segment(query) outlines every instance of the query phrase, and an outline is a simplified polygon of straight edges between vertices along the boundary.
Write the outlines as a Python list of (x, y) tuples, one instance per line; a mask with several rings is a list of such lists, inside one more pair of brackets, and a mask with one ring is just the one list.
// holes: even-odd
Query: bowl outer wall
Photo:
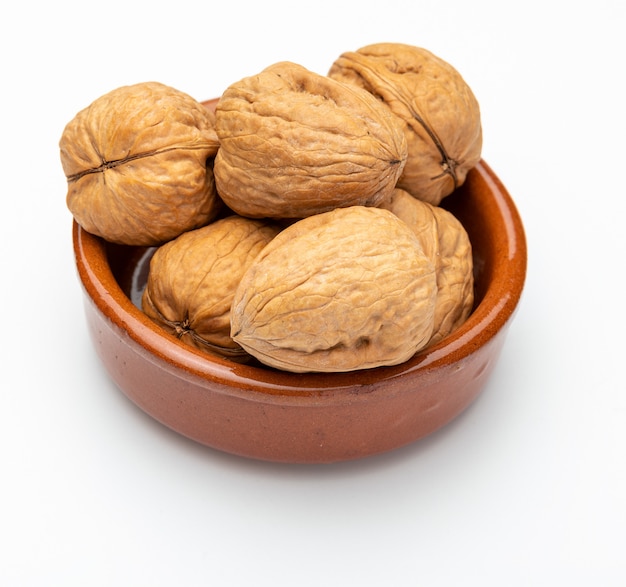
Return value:
[(460, 414), (479, 395), (494, 367), (521, 295), (526, 273), (526, 244), (521, 219), (508, 192), (483, 160), (469, 174), (466, 187), (481, 206), (480, 216), (488, 219), (469, 238), (489, 241), (481, 244), (493, 255), (488, 265), (487, 286), (476, 309), (465, 323), (449, 337), (399, 366), (335, 374), (294, 374), (233, 363), (220, 357), (210, 358), (163, 333), (124, 294), (109, 267), (106, 243), (73, 223), (73, 241), (78, 273), (85, 293), (85, 316), (95, 350), (116, 385), (147, 414), (181, 434), (210, 447), (243, 456), (270, 461), (300, 463), (323, 463), (360, 458), (401, 447), (437, 430)]

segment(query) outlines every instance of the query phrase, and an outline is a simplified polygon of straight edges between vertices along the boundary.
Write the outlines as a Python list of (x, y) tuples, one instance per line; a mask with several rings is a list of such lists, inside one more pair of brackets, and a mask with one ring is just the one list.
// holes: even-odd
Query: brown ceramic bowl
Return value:
[(460, 414), (484, 388), (497, 359), (522, 292), (526, 271), (526, 241), (520, 217), (506, 189), (484, 161), (468, 174), (466, 183), (442, 203), (462, 221), (472, 241), (475, 270), (475, 307), (469, 319), (450, 336), (399, 366), (335, 374), (293, 374), (259, 366), (239, 364), (194, 350), (162, 331), (139, 310), (141, 292), (146, 280), (151, 249), (112, 245), (73, 224), (73, 242), (79, 278), (83, 282), (86, 319), (95, 349), (114, 382), (139, 407), (166, 426), (204, 445), (234, 454), (269, 461), (300, 463), (322, 463), (360, 458), (401, 447), (433, 432)]

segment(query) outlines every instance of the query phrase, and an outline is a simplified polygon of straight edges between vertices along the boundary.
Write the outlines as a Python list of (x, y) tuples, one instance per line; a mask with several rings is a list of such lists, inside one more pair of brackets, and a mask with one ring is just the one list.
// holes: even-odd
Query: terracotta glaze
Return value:
[(360, 458), (396, 449), (432, 433), (458, 416), (482, 391), (497, 360), (519, 302), (525, 280), (527, 256), (525, 237), (521, 219), (509, 194), (488, 165), (482, 160), (469, 174), (465, 184), (441, 203), (463, 222), (472, 242), (475, 269), (476, 297), (474, 310), (468, 320), (453, 334), (399, 366), (335, 374), (294, 374), (275, 370), (256, 364), (241, 364), (189, 348), (154, 324), (138, 309), (152, 250), (112, 245), (88, 233), (74, 223), (73, 241), (78, 274), (84, 290), (85, 313), (93, 345), (113, 381), (132, 401), (158, 421), (185, 436), (214, 449), (246, 457), (284, 463), (326, 463)]

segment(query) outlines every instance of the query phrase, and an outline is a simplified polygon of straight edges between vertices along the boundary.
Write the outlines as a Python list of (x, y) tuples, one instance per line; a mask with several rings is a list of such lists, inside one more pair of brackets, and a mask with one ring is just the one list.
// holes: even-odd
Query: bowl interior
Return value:
[[(504, 187), (485, 162), (480, 162), (468, 175), (466, 182), (453, 194), (443, 200), (442, 206), (449, 210), (462, 222), (471, 240), (474, 260), (475, 300), (473, 312), (463, 325), (439, 343), (420, 352), (402, 365), (346, 373), (326, 374), (293, 374), (272, 369), (255, 362), (242, 364), (193, 349), (163, 331), (146, 317), (141, 310), (141, 294), (146, 283), (150, 260), (155, 248), (123, 246), (107, 243), (75, 226), (75, 246), (80, 252), (77, 256), (82, 281), (101, 310), (132, 335), (151, 352), (156, 353), (173, 363), (208, 379), (217, 378), (237, 385), (268, 392), (309, 395), (353, 385), (356, 379), (365, 385), (422, 369), (430, 369), (442, 364), (449, 364), (470, 353), (486, 342), (506, 324), (515, 310), (523, 288), (526, 270), (526, 246), (522, 224), (514, 204)], [(90, 284), (105, 284), (106, 296), (89, 290)]]

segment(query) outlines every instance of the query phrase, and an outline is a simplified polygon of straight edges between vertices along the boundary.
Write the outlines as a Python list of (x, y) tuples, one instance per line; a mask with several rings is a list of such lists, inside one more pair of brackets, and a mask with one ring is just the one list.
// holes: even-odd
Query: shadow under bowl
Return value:
[(241, 456), (276, 462), (305, 463), (326, 463), (360, 458), (402, 447), (437, 430), (458, 416), (480, 394), (493, 370), (521, 296), (526, 274), (527, 252), (522, 221), (508, 192), (483, 160), (468, 175), (466, 183), (441, 203), (463, 223), (473, 245), (475, 279), (475, 308), (466, 322), (448, 337), (397, 366), (334, 374), (294, 374), (252, 364), (241, 364), (195, 350), (160, 329), (140, 309), (140, 296), (146, 281), (152, 249), (109, 244), (73, 223), (73, 244), (78, 274), (84, 290), (84, 308), (90, 336), (96, 351), (113, 381), (133, 402), (158, 421), (185, 436), (209, 447)]

